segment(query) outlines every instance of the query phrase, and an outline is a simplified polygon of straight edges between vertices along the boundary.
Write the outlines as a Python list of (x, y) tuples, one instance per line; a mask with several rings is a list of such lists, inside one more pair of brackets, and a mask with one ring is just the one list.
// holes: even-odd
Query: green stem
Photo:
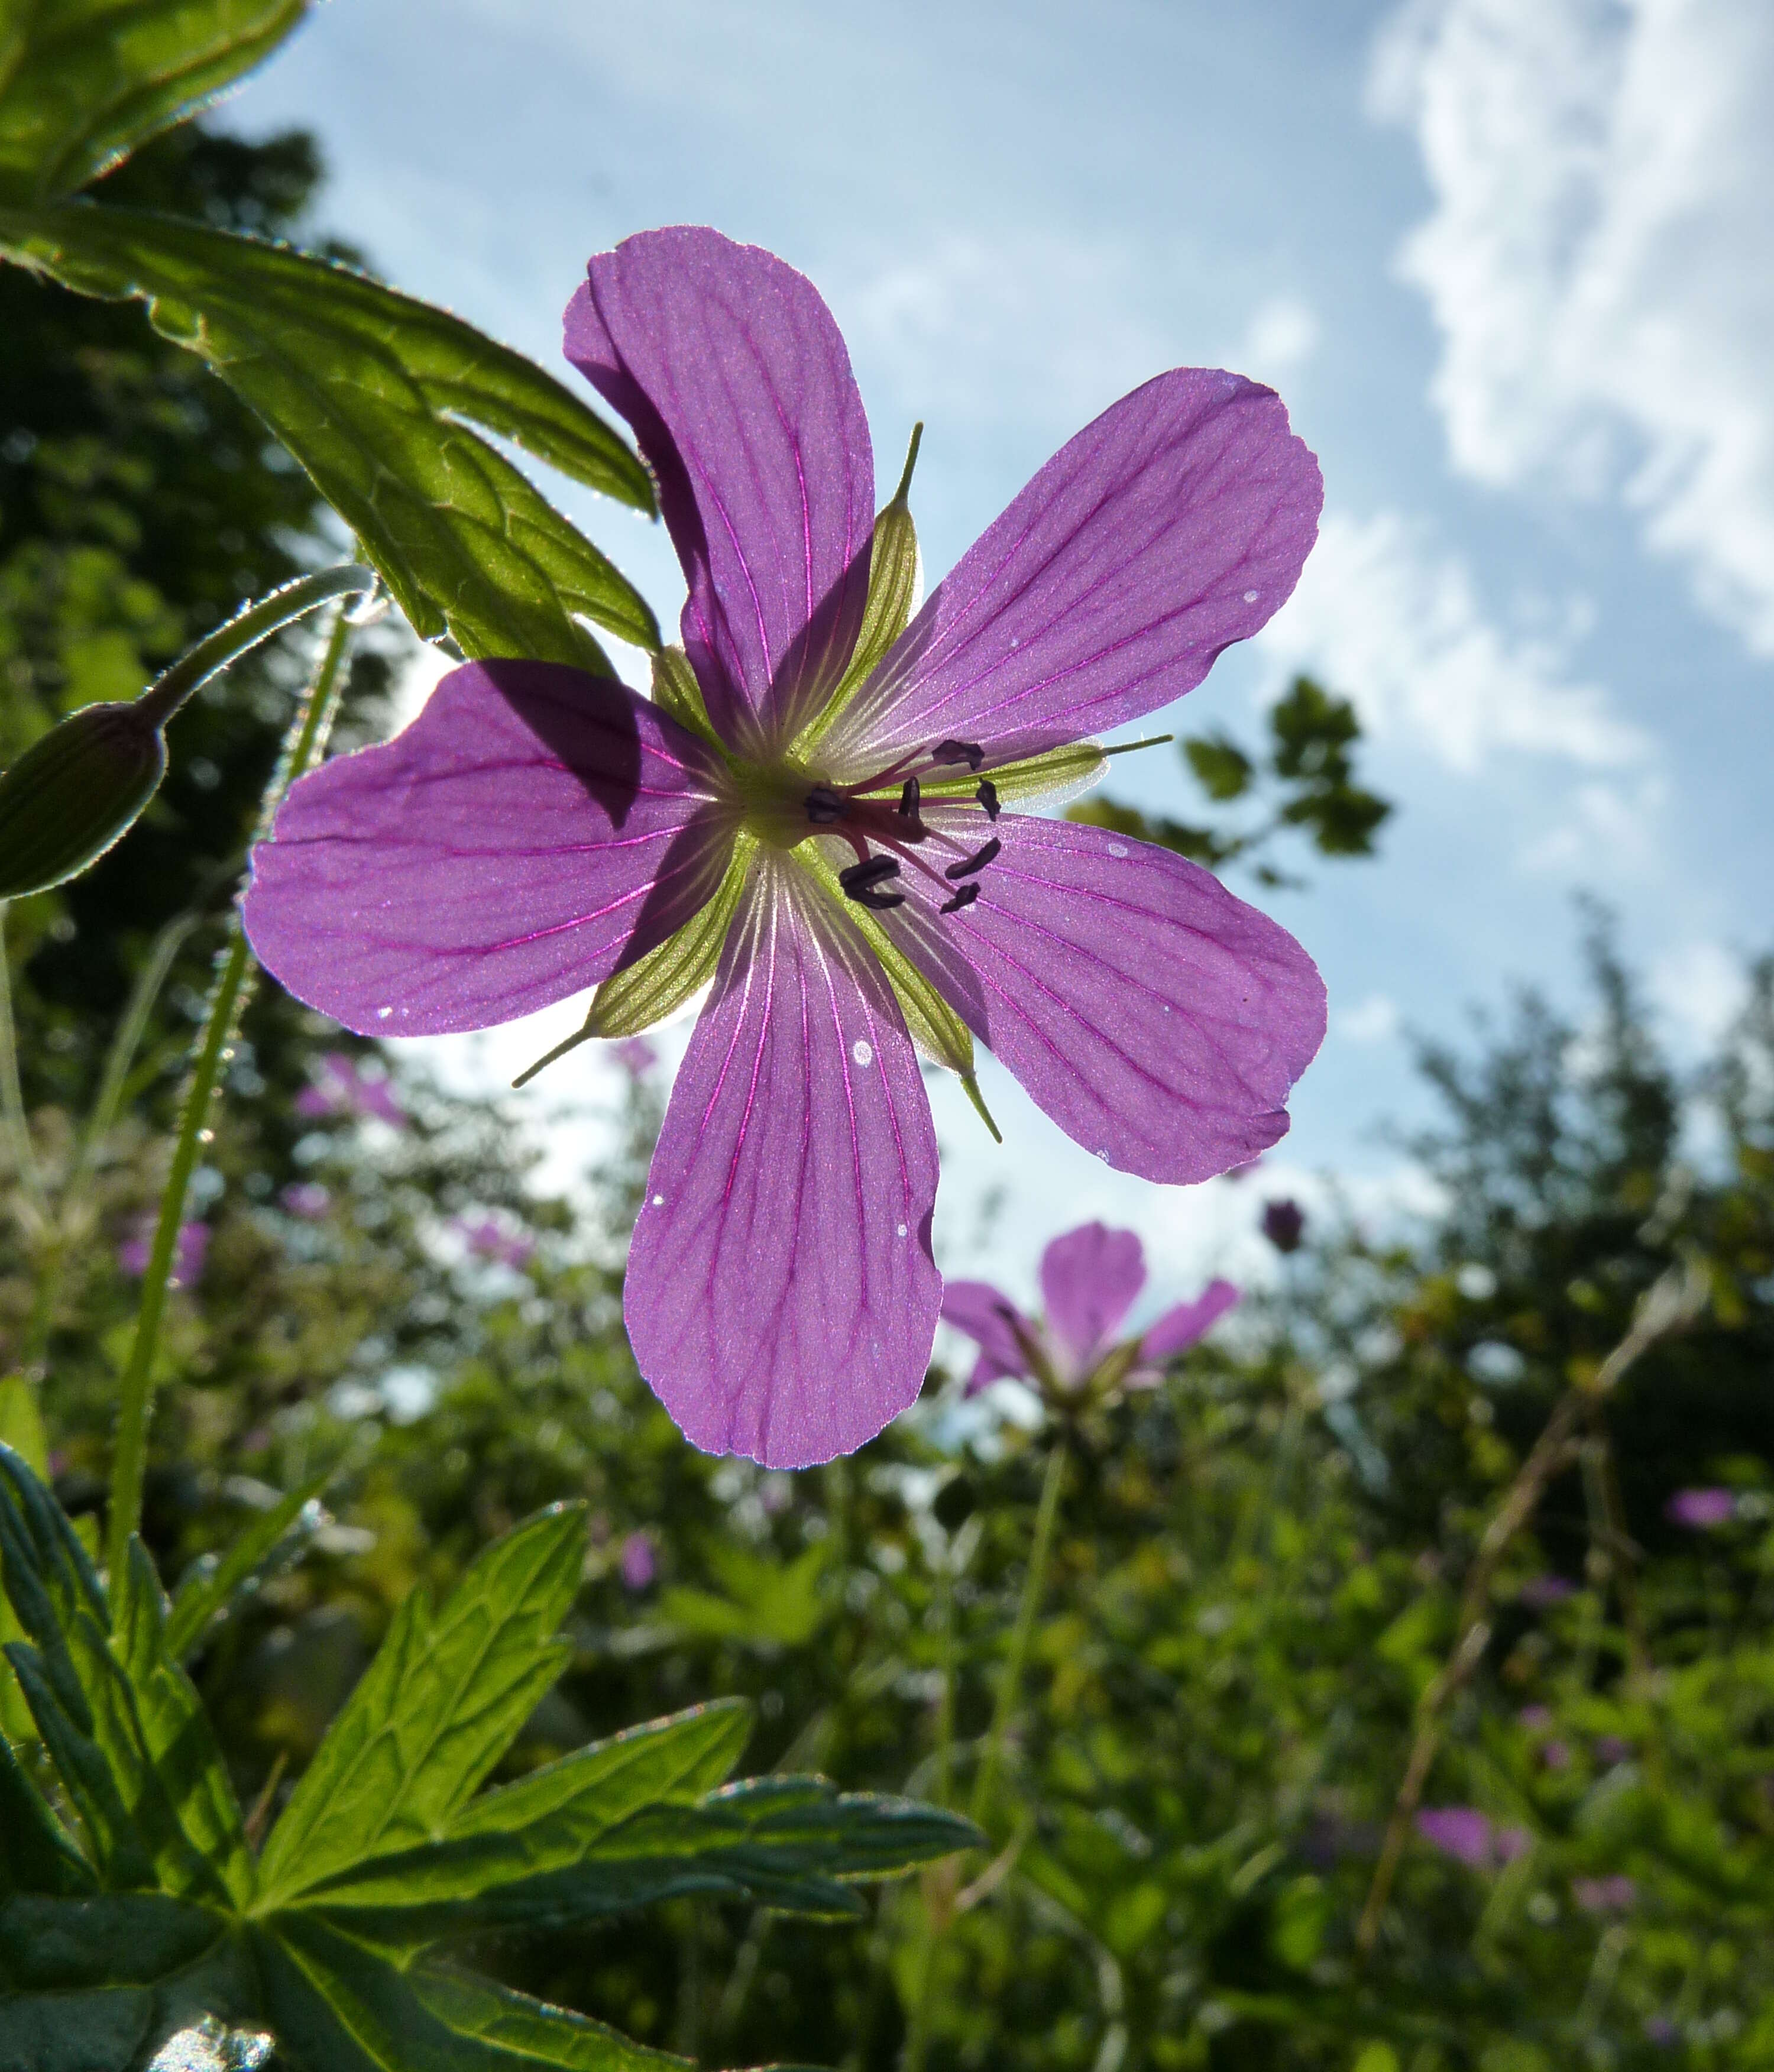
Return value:
[(1041, 1491), (1028, 1567), (1010, 1650), (998, 1692), (984, 1757), (975, 1781), (969, 1815), (981, 1826), (990, 1809), (1008, 1732), (1019, 1700), (1026, 1663), (1046, 1581), (1060, 1495), (1068, 1459), (1068, 1440), (1063, 1434), (1056, 1438), (1048, 1460)]
[[(191, 1178), (209, 1133), (206, 1120), (255, 968), (237, 912), (227, 948), (211, 996), (185, 1100), (138, 1307), (135, 1334), (120, 1391), (119, 1423), (112, 1470), (107, 1552), (111, 1575), (121, 1574), (130, 1538), (139, 1527), (148, 1437), (154, 1388), (154, 1370), (177, 1241)], [(258, 833), (267, 831), (284, 792), (321, 753), (337, 704), (341, 664), (352, 627), (342, 609), (335, 615), (316, 671), (286, 738), (285, 751), (262, 798)]]
[(2, 937), (6, 903), (0, 900), (0, 1104), (19, 1182), (40, 1215), (47, 1207), (47, 1198), (23, 1100), (19, 1068), (15, 1028), (12, 1011), (9, 965)]
[(377, 580), (373, 569), (349, 563), (299, 578), (274, 590), (211, 632), (174, 662), (135, 701), (159, 726), (163, 726), (206, 680), (242, 654), (322, 603), (338, 596), (371, 592)]

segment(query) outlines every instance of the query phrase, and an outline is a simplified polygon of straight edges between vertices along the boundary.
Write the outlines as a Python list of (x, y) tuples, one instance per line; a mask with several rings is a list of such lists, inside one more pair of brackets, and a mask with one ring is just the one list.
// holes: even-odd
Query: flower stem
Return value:
[(991, 1807), (1009, 1728), (1019, 1704), (1027, 1659), (1045, 1584), (1062, 1487), (1068, 1461), (1068, 1442), (1063, 1434), (1055, 1440), (1042, 1486), (1032, 1545), (1020, 1604), (981, 1767), (977, 1774), (970, 1808), (971, 1818), (982, 1826)]
[[(15, 1026), (12, 1012), (10, 975), (2, 932), (0, 932), (0, 1108), (19, 1183), (39, 1214), (45, 1207), (46, 1195), (24, 1104), (19, 1068)], [(0, 900), (0, 931), (3, 931), (6, 903)]]
[[(210, 999), (185, 1099), (138, 1310), (134, 1338), (120, 1391), (119, 1422), (112, 1469), (107, 1551), (110, 1573), (121, 1574), (130, 1538), (139, 1527), (149, 1429), (154, 1391), (154, 1369), (179, 1234), (191, 1179), (209, 1132), (206, 1120), (255, 968), (237, 912)], [(336, 708), (344, 655), (352, 627), (343, 609), (335, 613), (316, 669), (286, 738), (284, 752), (261, 800), (258, 835), (266, 833), (285, 791), (320, 754)]]

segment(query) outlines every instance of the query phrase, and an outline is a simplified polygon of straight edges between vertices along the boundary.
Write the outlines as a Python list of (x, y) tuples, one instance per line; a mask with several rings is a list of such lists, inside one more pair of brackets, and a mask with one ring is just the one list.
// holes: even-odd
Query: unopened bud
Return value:
[(0, 900), (18, 898), (51, 888), (83, 870), (118, 841), (139, 816), (162, 781), (167, 763), (165, 746), (153, 717), (138, 704), (104, 702), (82, 708), (49, 730), (0, 776)]

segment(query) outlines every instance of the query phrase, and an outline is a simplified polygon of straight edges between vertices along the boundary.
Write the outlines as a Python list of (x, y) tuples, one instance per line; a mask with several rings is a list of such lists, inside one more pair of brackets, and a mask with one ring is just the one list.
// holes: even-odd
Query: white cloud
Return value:
[(1372, 81), (1375, 110), (1414, 131), (1434, 197), (1433, 211), (1405, 245), (1402, 269), (1426, 294), (1443, 340), (1434, 389), (1456, 466), (1478, 479), (1509, 487), (1550, 482), (1571, 495), (1617, 496), (1638, 513), (1648, 545), (1689, 566), (1699, 601), (1760, 653), (1774, 655), (1774, 10), (1763, 0), (1411, 0), (1380, 39)]
[(1742, 1011), (1748, 997), (1748, 982), (1743, 960), (1714, 941), (1694, 940), (1673, 947), (1653, 961), (1648, 985), (1653, 1001), (1685, 1034), (1702, 1046), (1714, 1044)]
[(1334, 1009), (1331, 1020), (1332, 1033), (1357, 1044), (1369, 1045), (1387, 1042), (1398, 1032), (1401, 1018), (1397, 1003), (1385, 994), (1373, 993), (1348, 1008)]
[(1258, 644), (1286, 666), (1315, 668), (1356, 703), (1365, 725), (1379, 738), (1402, 736), (1426, 748), (1447, 767), (1465, 775), (1480, 769), (1497, 750), (1525, 751), (1595, 767), (1626, 767), (1645, 756), (1649, 743), (1640, 730), (1614, 713), (1603, 688), (1572, 675), (1568, 659), (1572, 631), (1502, 628), (1487, 614), (1467, 563), (1439, 549), (1424, 530), (1390, 511), (1365, 520), (1330, 515), (1294, 596), (1258, 637)]
[(1320, 341), (1321, 328), (1315, 312), (1306, 302), (1284, 294), (1266, 300), (1253, 314), (1237, 362), (1241, 370), (1274, 384), (1299, 369), (1314, 355)]

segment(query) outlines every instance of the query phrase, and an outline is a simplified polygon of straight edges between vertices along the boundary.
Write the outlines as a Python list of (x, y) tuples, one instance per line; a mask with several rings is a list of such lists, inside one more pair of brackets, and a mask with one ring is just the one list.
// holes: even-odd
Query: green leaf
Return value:
[(653, 701), (672, 718), (720, 750), (725, 749), (709, 717), (699, 684), (685, 649), (674, 644), (661, 648), (652, 659), (652, 694)]
[(319, 1517), (317, 1498), (338, 1470), (331, 1466), (318, 1472), (257, 1516), (213, 1566), (195, 1565), (175, 1593), (167, 1622), (165, 1640), (167, 1651), (175, 1659), (183, 1659), (200, 1642), (210, 1625), (249, 1581), (274, 1556), (286, 1537), (298, 1528), (312, 1504)]
[(0, 212), (0, 244), (18, 262), (88, 295), (144, 299), (157, 329), (198, 354), (265, 420), (354, 532), (418, 632), (430, 639), (448, 631), (467, 656), (516, 656), (570, 663), (608, 673), (603, 651), (574, 617), (580, 614), (649, 651), (660, 644), (655, 619), (636, 591), (471, 425), (512, 440), (542, 460), (641, 509), (652, 509), (651, 486), (639, 462), (611, 429), (551, 377), (456, 319), (344, 268), (280, 246), (141, 212), (76, 204), (36, 212)]
[(377, 1949), (322, 1918), (294, 1915), (257, 1938), (268, 2012), (282, 2051), (302, 2072), (537, 2072), (537, 2067), (566, 2067), (566, 2072), (663, 2072), (685, 2062), (651, 2052), (586, 2019), (501, 1988), (422, 1969), (405, 1974)]
[(1250, 788), (1255, 775), (1255, 767), (1249, 757), (1233, 742), (1222, 737), (1190, 737), (1182, 742), (1183, 752), (1198, 781), (1214, 801), (1226, 802), (1242, 796)]
[(731, 857), (718, 892), (680, 930), (641, 958), (600, 983), (593, 996), (583, 1034), (600, 1038), (624, 1037), (638, 1033), (677, 1009), (714, 975), (758, 846), (755, 837), (743, 830), (736, 836)]
[(894, 498), (877, 516), (872, 536), (869, 584), (863, 616), (852, 658), (830, 699), (795, 743), (794, 753), (805, 758), (846, 705), (867, 680), (906, 628), (916, 606), (920, 587), (920, 564), (915, 525), (909, 510), (908, 495), (924, 427), (920, 422), (914, 426), (901, 479)]
[(1221, 839), (1210, 829), (1156, 816), (1149, 816), (1117, 801), (1100, 796), (1067, 808), (1067, 819), (1168, 849), (1208, 868), (1216, 870), (1241, 853), (1246, 844), (1237, 837)]
[[(35, 1893), (68, 1895), (96, 1889), (93, 1875), (54, 1813), (29, 1780), (7, 1740), (0, 1737), (0, 1894)], [(6, 1945), (0, 1931), (0, 1963)]]
[(1285, 780), (1309, 779), (1346, 782), (1353, 773), (1348, 750), (1360, 736), (1360, 727), (1352, 703), (1330, 693), (1310, 677), (1300, 675), (1270, 712), (1270, 725), (1275, 744), (1272, 761), (1276, 775)]
[(76, 190), (160, 130), (190, 114), (270, 53), (306, 15), (309, 0), (10, 0), (0, 34), (0, 195), (39, 201)]
[(259, 1869), (266, 1904), (282, 1903), (355, 1864), (420, 1843), (442, 1832), (451, 1816), (481, 1782), (563, 1668), (568, 1646), (555, 1637), (573, 1600), (583, 1564), (583, 1507), (556, 1506), (509, 1533), (480, 1555), (435, 1615), (422, 1589), (405, 1601), (373, 1662), (329, 1731), (268, 1840)]
[(769, 1560), (735, 1544), (717, 1541), (709, 1546), (706, 1556), (725, 1594), (683, 1587), (668, 1589), (661, 1598), (660, 1614), (665, 1622), (698, 1638), (744, 1641), (779, 1649), (801, 1646), (811, 1638), (826, 1616), (827, 1606), (820, 1588), (829, 1562), (825, 1548), (815, 1544), (787, 1565)]

